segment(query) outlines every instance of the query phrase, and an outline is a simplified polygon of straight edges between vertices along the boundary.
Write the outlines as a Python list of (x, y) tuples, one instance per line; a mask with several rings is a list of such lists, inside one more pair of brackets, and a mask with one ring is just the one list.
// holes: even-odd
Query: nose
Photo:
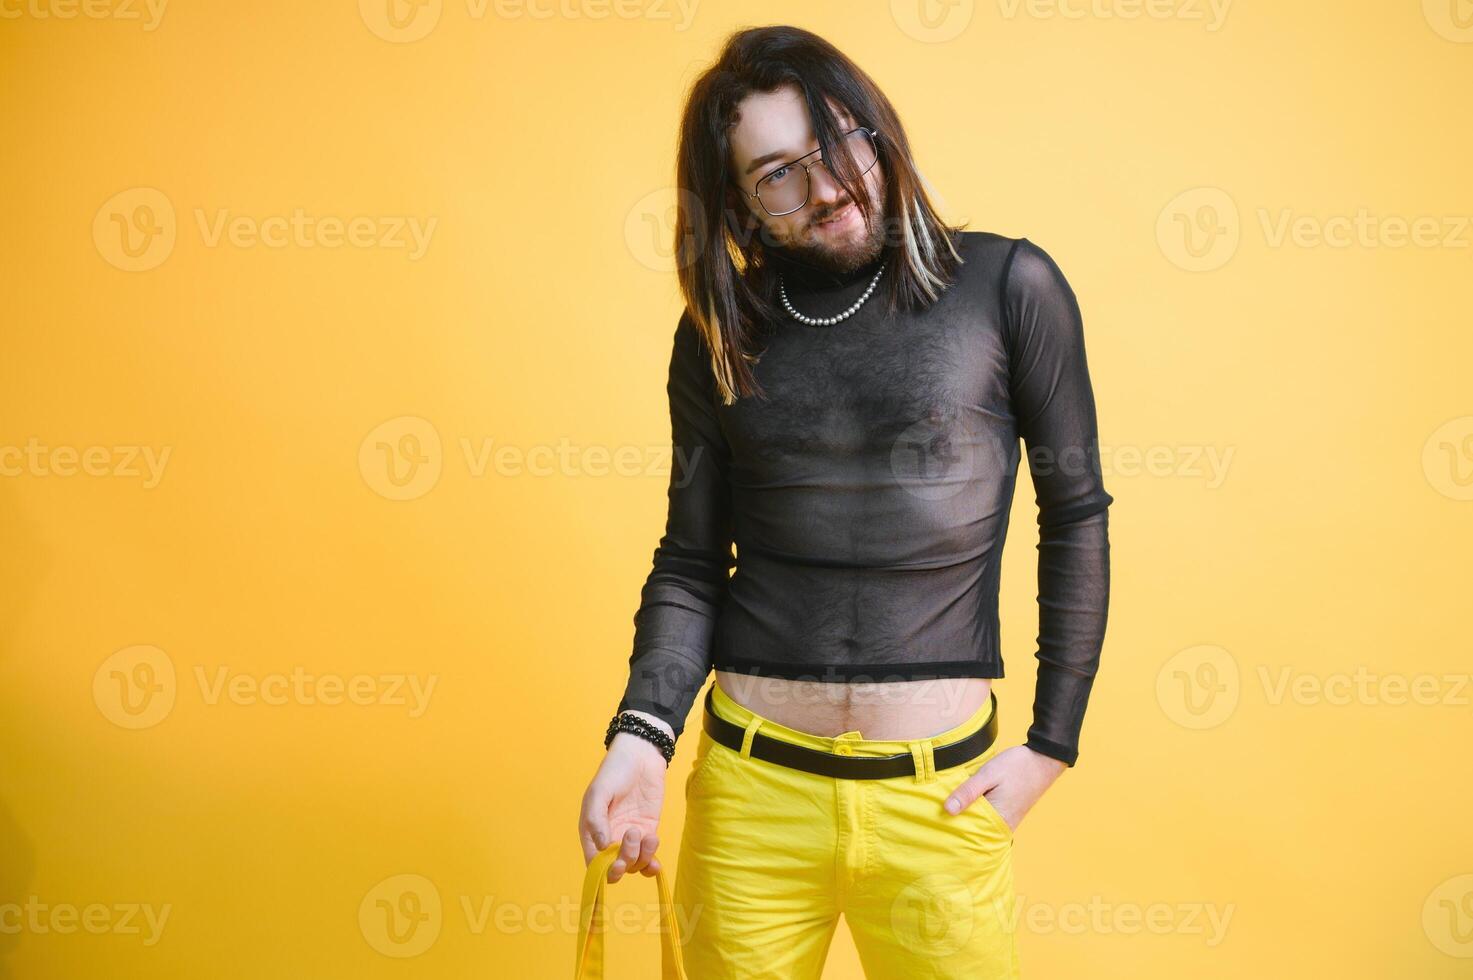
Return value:
[(841, 201), (845, 192), (821, 161), (814, 164), (808, 171), (809, 186), (809, 205), (815, 214), (824, 214), (832, 210), (834, 205)]

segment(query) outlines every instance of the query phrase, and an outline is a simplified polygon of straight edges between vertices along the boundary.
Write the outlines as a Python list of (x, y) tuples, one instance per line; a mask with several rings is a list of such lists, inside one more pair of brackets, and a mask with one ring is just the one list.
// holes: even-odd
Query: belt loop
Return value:
[(923, 741), (923, 754), (925, 759), (927, 770), (927, 782), (935, 782), (938, 778), (936, 771), (934, 754), (935, 742), (933, 738), (928, 738)]
[(914, 740), (909, 743), (915, 768), (915, 782), (920, 783), (926, 783), (934, 780), (934, 762), (930, 752), (930, 744), (928, 740)]
[(754, 715), (746, 725), (740, 750), (741, 757), (745, 759), (749, 759), (752, 744), (754, 736), (764, 720), (761, 716)]

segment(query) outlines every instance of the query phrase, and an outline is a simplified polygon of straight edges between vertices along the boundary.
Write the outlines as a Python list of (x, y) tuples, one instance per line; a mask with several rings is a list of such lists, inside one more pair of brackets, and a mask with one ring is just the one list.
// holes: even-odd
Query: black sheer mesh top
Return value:
[[(686, 312), (675, 328), (668, 383), (673, 449), (667, 525), (641, 593), (626, 689), (617, 708), (650, 711), (681, 735), (688, 712), (712, 669), (840, 683), (1004, 674), (998, 611), (1000, 562), (1023, 442), (1038, 509), (1038, 677), (1027, 745), (1072, 766), (1105, 632), (1109, 591), (1108, 506), (1099, 463), (1096, 416), (1080, 311), (1074, 293), (1054, 260), (1031, 241), (966, 230), (955, 239), (963, 260), (955, 283), (925, 312), (889, 314), (882, 283), (853, 316), (823, 327), (788, 318), (772, 327), (754, 372), (765, 393), (721, 405), (704, 341)], [(828, 317), (847, 309), (865, 291), (880, 263), (841, 277), (770, 251), (794, 309), (808, 317)]]

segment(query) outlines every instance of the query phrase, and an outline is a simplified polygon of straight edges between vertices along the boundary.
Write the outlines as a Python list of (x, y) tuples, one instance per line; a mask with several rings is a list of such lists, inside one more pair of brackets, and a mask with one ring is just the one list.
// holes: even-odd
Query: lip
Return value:
[(815, 222), (815, 227), (826, 233), (842, 229), (853, 222), (858, 216), (858, 207), (851, 201), (843, 209), (826, 221)]

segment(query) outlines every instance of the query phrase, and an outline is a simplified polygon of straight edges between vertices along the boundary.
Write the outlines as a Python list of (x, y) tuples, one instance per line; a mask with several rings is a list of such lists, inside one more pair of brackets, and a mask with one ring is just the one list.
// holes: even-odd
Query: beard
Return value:
[[(875, 199), (876, 208), (867, 219), (861, 211), (858, 216), (865, 226), (842, 240), (828, 242), (819, 237), (790, 241), (781, 246), (783, 253), (798, 261), (841, 275), (846, 275), (866, 266), (880, 257), (884, 244), (884, 226), (881, 200)], [(805, 232), (813, 232), (817, 237), (823, 234), (815, 228), (815, 223), (825, 217), (830, 217), (847, 207), (847, 203), (814, 218), (805, 228)]]

